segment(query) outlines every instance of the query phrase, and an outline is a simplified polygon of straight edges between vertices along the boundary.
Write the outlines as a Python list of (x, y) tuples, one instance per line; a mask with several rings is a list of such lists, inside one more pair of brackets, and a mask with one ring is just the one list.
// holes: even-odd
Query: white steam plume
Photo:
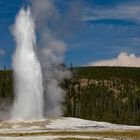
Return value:
[(61, 64), (63, 64), (64, 59), (64, 55), (66, 48), (66, 44), (61, 40), (57, 39), (56, 35), (50, 27), (49, 24), (53, 25), (58, 22), (57, 21), (59, 18), (59, 14), (57, 10), (54, 5), (53, 0), (29, 0), (31, 1), (32, 9), (33, 14), (35, 18), (37, 29), (37, 30), (40, 35), (39, 41), (38, 45), (40, 46), (39, 57), (42, 68), (43, 76), (44, 89), (45, 105), (45, 115), (48, 117), (57, 117), (63, 115), (63, 108), (62, 103), (64, 99), (64, 91), (59, 85), (62, 80), (67, 77), (70, 77), (70, 72), (63, 68)]
[(13, 67), (15, 79), (15, 101), (13, 106), (12, 115), (12, 119), (28, 120), (31, 119), (39, 119), (43, 118), (43, 91), (42, 76), (41, 67), (37, 58), (35, 51), (36, 51), (36, 47), (35, 28), (34, 21), (31, 15), (30, 9), (28, 8), (27, 12), (23, 9), (21, 9), (16, 19), (16, 22), (13, 29), (13, 34), (15, 38), (16, 44), (17, 44), (16, 51), (13, 58)]
[(135, 54), (128, 54), (123, 52), (121, 53), (120, 53), (116, 59), (104, 60), (103, 60), (96, 62), (92, 62), (87, 65), (91, 66), (113, 66), (128, 67), (140, 67), (140, 57), (136, 57)]

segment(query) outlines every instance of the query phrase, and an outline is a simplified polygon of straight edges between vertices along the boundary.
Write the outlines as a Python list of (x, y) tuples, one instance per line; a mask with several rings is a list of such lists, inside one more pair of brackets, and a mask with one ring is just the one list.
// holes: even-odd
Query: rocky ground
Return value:
[(37, 121), (6, 121), (0, 122), (0, 140), (42, 140), (61, 139), (68, 140), (83, 139), (87, 139), (112, 140), (119, 140), (117, 139), (126, 140), (136, 140), (140, 139), (140, 126), (138, 126), (118, 125), (104, 122), (99, 122), (86, 120), (75, 118), (67, 118), (61, 117), (63, 118), (53, 119), (49, 119)]

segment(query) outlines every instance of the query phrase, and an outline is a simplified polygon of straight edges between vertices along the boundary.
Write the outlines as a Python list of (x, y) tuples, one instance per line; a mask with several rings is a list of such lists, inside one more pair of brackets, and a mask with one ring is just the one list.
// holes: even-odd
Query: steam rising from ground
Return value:
[(129, 67), (140, 67), (140, 57), (136, 57), (135, 54), (128, 54), (123, 52), (121, 53), (120, 53), (116, 59), (105, 60), (97, 61), (99, 62), (94, 62), (87, 64), (90, 66), (114, 66)]
[(52, 27), (55, 23), (56, 25), (58, 18), (59, 20), (59, 13), (57, 9), (55, 8), (54, 4), (54, 0), (39, 0), (41, 1), (35, 0), (30, 0), (31, 2), (32, 8), (31, 6), (32, 13), (35, 18), (37, 29), (37, 31), (40, 36), (38, 44), (41, 47), (39, 53), (39, 57), (42, 68), (43, 78), (44, 88), (45, 108), (44, 106), (45, 115), (48, 117), (55, 117), (62, 116), (63, 114), (63, 110), (62, 103), (64, 100), (64, 91), (59, 85), (61, 81), (65, 78), (69, 78), (70, 76), (70, 72), (65, 69), (62, 65), (64, 60), (64, 54), (67, 46), (66, 45), (62, 40), (58, 39), (57, 38), (57, 33), (53, 31), (53, 30), (50, 26), (51, 23)]
[(43, 89), (42, 78), (41, 67), (35, 53), (36, 42), (35, 33), (34, 31), (35, 27), (34, 22), (31, 15), (30, 9), (29, 8), (26, 12), (24, 9), (21, 9), (18, 16), (17, 15), (15, 26), (14, 24), (13, 32), (17, 45), (16, 51), (14, 55), (13, 61), (13, 65), (15, 80), (15, 92), (16, 96), (14, 106), (12, 112), (12, 118), (15, 119), (22, 119), (26, 120), (31, 119), (39, 119), (43, 118)]
[[(35, 117), (35, 119), (41, 118), (44, 112), (45, 117), (57, 117), (63, 115), (63, 108), (62, 103), (64, 100), (64, 90), (60, 86), (60, 84), (64, 78), (68, 78), (71, 76), (70, 72), (65, 69), (62, 65), (64, 60), (64, 54), (66, 49), (66, 45), (61, 39), (57, 39), (56, 35), (51, 28), (49, 24), (53, 25), (54, 21), (55, 23), (59, 17), (59, 14), (56, 8), (54, 7), (53, 0), (30, 0), (31, 4), (31, 13), (29, 9), (26, 11), (22, 9), (17, 17), (13, 32), (17, 43), (17, 48), (14, 56), (13, 67), (15, 72), (16, 90), (16, 98), (14, 106), (12, 113), (13, 118), (31, 119)], [(36, 26), (37, 38), (38, 42), (36, 43), (34, 28), (35, 24)], [(43, 92), (42, 81), (44, 88), (44, 104), (42, 99), (43, 97)], [(43, 79), (41, 78), (43, 74)]]

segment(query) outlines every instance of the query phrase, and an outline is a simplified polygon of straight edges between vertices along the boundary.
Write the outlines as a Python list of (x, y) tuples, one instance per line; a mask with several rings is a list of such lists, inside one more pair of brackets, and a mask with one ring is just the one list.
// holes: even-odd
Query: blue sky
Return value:
[[(135, 56), (140, 56), (140, 0), (55, 0), (55, 5), (58, 9), (61, 15), (62, 21), (64, 20), (67, 25), (66, 27), (63, 23), (58, 32), (60, 33), (61, 39), (65, 41), (67, 45), (67, 51), (65, 55), (65, 63), (69, 66), (71, 62), (75, 66), (84, 65), (90, 62), (96, 61), (104, 59), (110, 59), (116, 57), (120, 52), (133, 53), (137, 55)], [(11, 34), (11, 29), (13, 22), (14, 24), (15, 17), (21, 7), (26, 7), (28, 0), (0, 0), (0, 67), (4, 67), (2, 66), (6, 64), (9, 69), (11, 66), (11, 62), (13, 51), (14, 53), (15, 45), (13, 38)]]

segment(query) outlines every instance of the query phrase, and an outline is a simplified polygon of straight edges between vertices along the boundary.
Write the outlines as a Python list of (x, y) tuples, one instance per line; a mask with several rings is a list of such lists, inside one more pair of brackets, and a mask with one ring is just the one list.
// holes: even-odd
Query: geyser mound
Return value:
[(36, 54), (36, 47), (35, 26), (34, 21), (33, 19), (29, 7), (27, 10), (21, 9), (17, 17), (16, 18), (16, 22), (13, 29), (13, 33), (17, 45), (15, 53), (13, 59), (14, 81), (15, 79), (15, 100), (12, 112), (12, 119), (26, 120), (37, 119), (42, 119), (43, 117), (43, 89), (42, 76), (41, 67)]

